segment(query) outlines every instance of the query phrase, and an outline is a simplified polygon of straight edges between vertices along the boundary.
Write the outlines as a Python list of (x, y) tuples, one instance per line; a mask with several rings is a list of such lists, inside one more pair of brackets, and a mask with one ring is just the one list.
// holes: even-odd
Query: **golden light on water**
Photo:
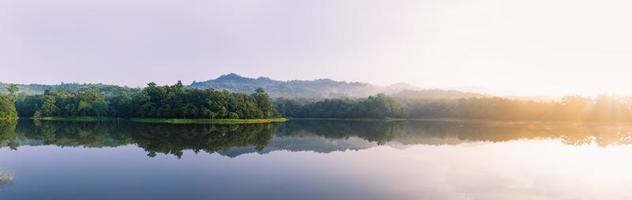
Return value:
[[(0, 161), (20, 175), (20, 182), (8, 173), (0, 173), (0, 180), (6, 180), (7, 188), (25, 188), (26, 193), (19, 190), (0, 190), (0, 195), (25, 196), (43, 190), (53, 193), (84, 187), (80, 194), (89, 196), (95, 193), (104, 192), (103, 188), (148, 188), (147, 196), (156, 195), (153, 189), (157, 183), (167, 191), (187, 197), (203, 192), (207, 195), (260, 195), (264, 197), (271, 192), (298, 198), (315, 195), (334, 196), (349, 199), (487, 199), (494, 200), (519, 199), (631, 199), (632, 181), (632, 123), (585, 123), (470, 121), (428, 121), (380, 122), (322, 121), (316, 124), (296, 122), (274, 133), (260, 150), (240, 142), (234, 143), (210, 142), (195, 135), (213, 135), (228, 141), (241, 141), (267, 134), (257, 131), (251, 133), (211, 132), (198, 126), (166, 126), (152, 130), (150, 135), (140, 124), (91, 126), (77, 126), (83, 124), (43, 122), (39, 125), (25, 124), (3, 144), (19, 144), (14, 149), (0, 147)], [(195, 184), (173, 185), (173, 180)], [(28, 166), (19, 161), (25, 158), (30, 158)], [(156, 151), (155, 157), (148, 157), (148, 151)], [(44, 128), (46, 137), (35, 131)]]
[(332, 162), (377, 163), (376, 158), (383, 165), (346, 166), (338, 170), (350, 172), (349, 176), (365, 181), (379, 190), (391, 192), (394, 199), (545, 199), (632, 199), (628, 189), (632, 184), (632, 175), (628, 172), (632, 165), (632, 149), (628, 146), (618, 146), (600, 147), (594, 144), (590, 145), (573, 146), (564, 144), (557, 140), (518, 140), (509, 142), (495, 143), (483, 142), (460, 145), (430, 146), (420, 145), (402, 149), (383, 147), (361, 151), (346, 156), (338, 155), (336, 159), (325, 159)]

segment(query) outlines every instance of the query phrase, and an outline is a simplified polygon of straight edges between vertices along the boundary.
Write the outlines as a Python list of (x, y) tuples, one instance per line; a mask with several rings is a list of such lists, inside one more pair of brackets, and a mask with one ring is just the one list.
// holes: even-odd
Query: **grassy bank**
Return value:
[(158, 123), (181, 124), (249, 124), (272, 123), (278, 123), (287, 121), (287, 118), (281, 118), (259, 119), (176, 119), (154, 118), (133, 118), (129, 121), (144, 123)]
[(56, 121), (82, 121), (87, 122), (104, 121), (108, 121), (123, 120), (122, 118), (110, 117), (101, 117), (85, 116), (81, 116), (79, 117), (49, 117), (33, 118), (31, 119), (37, 120)]
[(288, 120), (285, 118), (255, 119), (188, 119), (166, 118), (134, 118), (128, 119), (112, 117), (101, 117), (84, 116), (80, 117), (53, 117), (31, 118), (35, 120), (60, 121), (81, 121), (88, 122), (105, 121), (128, 120), (133, 122), (146, 123), (158, 123), (181, 124), (247, 124), (270, 123), (275, 123), (284, 122)]

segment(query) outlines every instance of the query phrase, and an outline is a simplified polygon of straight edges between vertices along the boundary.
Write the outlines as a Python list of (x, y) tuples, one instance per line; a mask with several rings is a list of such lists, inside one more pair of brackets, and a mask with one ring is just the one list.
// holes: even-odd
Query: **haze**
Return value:
[(508, 95), (559, 95), (604, 93), (632, 95), (630, 73), (632, 46), (632, 29), (627, 25), (632, 16), (629, 11), (632, 7), (628, 1), (583, 1), (559, 0), (555, 1), (485, 0), (474, 1), (444, 0), (411, 1), (341, 0), (268, 0), (264, 1), (224, 0), (215, 1), (187, 0), (59, 0), (55, 1), (3, 0), (0, 5), (0, 82), (22, 83), (97, 82), (138, 86), (150, 81), (164, 84), (182, 80), (186, 82), (211, 79), (221, 74), (233, 72), (248, 76), (266, 76), (279, 80), (330, 78), (338, 80), (369, 82), (384, 85), (404, 81), (421, 87), (444, 88), (477, 87)]

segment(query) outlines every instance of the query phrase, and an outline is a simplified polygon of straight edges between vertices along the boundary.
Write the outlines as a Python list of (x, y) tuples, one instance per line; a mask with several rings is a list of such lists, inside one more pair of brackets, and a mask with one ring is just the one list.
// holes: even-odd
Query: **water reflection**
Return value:
[(396, 122), (328, 121), (292, 121), (283, 124), (214, 126), (202, 125), (141, 124), (125, 122), (59, 122), (22, 120), (18, 122), (0, 122), (0, 199), (276, 199), (556, 199), (632, 199), (628, 191), (632, 184), (632, 176), (628, 172), (632, 165), (630, 138), (632, 124), (521, 123), (400, 121)]
[(212, 125), (186, 125), (152, 124), (133, 123), (124, 121), (112, 122), (76, 122), (20, 120), (17, 126), (6, 126), (6, 132), (11, 134), (4, 134), (0, 143), (4, 146), (10, 146), (14, 148), (24, 145), (36, 146), (41, 145), (54, 145), (64, 147), (73, 147), (78, 146), (99, 148), (104, 147), (115, 147), (132, 144), (139, 146), (148, 152), (148, 156), (152, 157), (159, 153), (170, 154), (180, 157), (184, 150), (203, 151), (209, 153), (226, 150), (233, 147), (244, 146), (252, 146), (256, 149), (263, 149), (272, 136), (275, 126), (270, 124), (263, 124), (243, 126), (239, 125), (216, 126)]
[(233, 157), (252, 152), (265, 153), (279, 150), (292, 151), (310, 151), (324, 153), (340, 151), (365, 149), (381, 145), (404, 146), (421, 144), (428, 145), (452, 145), (473, 142), (502, 142), (523, 139), (555, 139), (569, 145), (580, 145), (595, 144), (600, 146), (632, 144), (632, 124), (589, 124), (567, 123), (545, 123), (471, 122), (423, 121), (370, 122), (366, 121), (326, 121), (298, 120), (280, 124), (226, 125), (184, 125), (132, 123), (124, 121), (104, 122), (72, 122), (19, 120), (19, 122), (11, 121), (0, 122), (0, 147), (18, 148), (25, 145), (31, 146), (48, 145), (97, 148), (104, 147), (116, 147), (130, 144), (140, 146), (151, 158), (159, 153), (181, 157), (186, 149), (196, 152), (217, 153), (223, 155)]
[(7, 146), (11, 148), (12, 149), (16, 149), (18, 145), (16, 142), (16, 138), (17, 138), (15, 130), (16, 129), (17, 121), (15, 120), (0, 120), (0, 143), (2, 147)]
[(343, 139), (355, 136), (380, 144), (390, 144), (394, 143), (409, 144), (422, 144), (433, 145), (456, 144), (470, 142), (502, 142), (523, 139), (558, 139), (568, 145), (582, 145), (595, 143), (600, 146), (627, 144), (632, 144), (632, 124), (582, 123), (550, 123), (528, 122), (474, 122), (452, 121), (416, 121), (382, 122), (342, 121), (302, 121), (286, 124), (287, 128), (286, 132), (280, 131), (280, 135), (292, 135), (298, 132), (306, 132), (329, 138)]

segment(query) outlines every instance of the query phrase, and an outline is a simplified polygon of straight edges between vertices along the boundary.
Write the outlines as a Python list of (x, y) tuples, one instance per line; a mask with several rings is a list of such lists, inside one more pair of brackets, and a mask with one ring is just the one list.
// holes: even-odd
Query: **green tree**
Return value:
[(262, 88), (258, 88), (254, 94), (253, 95), (257, 103), (258, 108), (260, 109), (263, 115), (262, 118), (267, 118), (274, 117), (278, 115), (275, 110), (274, 105), (270, 97)]
[(41, 108), (37, 110), (34, 114), (34, 117), (37, 118), (45, 117), (56, 116), (58, 112), (59, 109), (56, 104), (56, 100), (55, 97), (51, 96), (46, 96), (43, 101)]
[(15, 105), (16, 100), (17, 86), (13, 84), (6, 89), (10, 92), (9, 93), (8, 95), (4, 95), (0, 94), (0, 119), (16, 119), (18, 116), (17, 111)]

